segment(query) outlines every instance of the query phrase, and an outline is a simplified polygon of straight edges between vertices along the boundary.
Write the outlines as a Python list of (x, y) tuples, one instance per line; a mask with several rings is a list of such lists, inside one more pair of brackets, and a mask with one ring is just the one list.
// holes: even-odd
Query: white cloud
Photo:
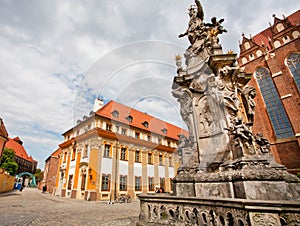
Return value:
[[(188, 21), (187, 8), (195, 1), (154, 0), (108, 1), (102, 0), (70, 1), (31, 1), (1, 1), (0, 6), (0, 82), (1, 86), (0, 93), (0, 111), (11, 137), (20, 136), (30, 154), (37, 159), (42, 167), (45, 159), (54, 151), (62, 140), (60, 134), (69, 128), (81, 113), (89, 114), (90, 102), (98, 95), (108, 98), (119, 100), (123, 103), (162, 118), (173, 123), (179, 123), (178, 105), (171, 95), (171, 84), (176, 68), (172, 66), (174, 53), (182, 54), (189, 44), (186, 38), (178, 39), (178, 34), (186, 30)], [(202, 0), (207, 22), (213, 16), (225, 19), (224, 26), (229, 32), (220, 36), (224, 51), (231, 49), (238, 52), (238, 43), (242, 32), (254, 35), (267, 27), (269, 22), (273, 22), (272, 13), (282, 18), (282, 14), (288, 15), (299, 9), (300, 1), (292, 0), (244, 1), (242, 5), (240, 0), (219, 1), (215, 0)], [(161, 40), (171, 43), (168, 48), (166, 43), (155, 46), (140, 42), (140, 49), (136, 41)], [(121, 46), (130, 43), (131, 45)]]

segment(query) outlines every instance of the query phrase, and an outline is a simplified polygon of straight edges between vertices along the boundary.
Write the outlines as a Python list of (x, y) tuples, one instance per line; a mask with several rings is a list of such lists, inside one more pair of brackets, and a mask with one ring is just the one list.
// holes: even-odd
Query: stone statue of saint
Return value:
[(254, 112), (255, 104), (254, 99), (256, 95), (256, 91), (254, 87), (248, 85), (243, 88), (243, 100), (246, 111), (247, 116), (248, 120), (248, 122), (253, 124), (254, 116)]

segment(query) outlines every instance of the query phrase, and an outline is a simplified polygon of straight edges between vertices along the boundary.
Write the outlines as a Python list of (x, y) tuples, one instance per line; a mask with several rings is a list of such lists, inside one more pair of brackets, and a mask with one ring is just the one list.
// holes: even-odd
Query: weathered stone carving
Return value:
[[(256, 95), (255, 89), (247, 84), (252, 76), (242, 71), (236, 64), (236, 53), (223, 54), (218, 35), (226, 32), (222, 25), (223, 19), (218, 20), (214, 16), (209, 23), (203, 23), (204, 13), (199, 1), (195, 0), (195, 4), (189, 8), (190, 20), (186, 32), (178, 36), (180, 37), (187, 36), (191, 44), (184, 53), (186, 68), (182, 64), (181, 56), (176, 55), (177, 74), (174, 78), (171, 92), (180, 104), (180, 113), (189, 131), (189, 137), (180, 134), (178, 150), (182, 163), (177, 175), (173, 180), (174, 186), (174, 196), (140, 196), (141, 204), (140, 225), (282, 225), (299, 225), (300, 207), (300, 192), (299, 179), (294, 175), (288, 173), (285, 167), (275, 162), (270, 149), (270, 143), (260, 134), (254, 135), (252, 129), (255, 113), (255, 104), (254, 99)], [(283, 205), (282, 209), (278, 205)]]

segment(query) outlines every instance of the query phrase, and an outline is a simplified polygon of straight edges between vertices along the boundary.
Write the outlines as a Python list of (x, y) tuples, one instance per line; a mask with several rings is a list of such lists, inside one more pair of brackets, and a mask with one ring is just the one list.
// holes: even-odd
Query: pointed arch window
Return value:
[(289, 121), (286, 113), (272, 79), (270, 74), (268, 70), (265, 68), (260, 68), (256, 70), (255, 75), (259, 84), (260, 89), (267, 109), (268, 114), (270, 119), (277, 138), (279, 139), (293, 137), (294, 135), (291, 125)]
[(296, 84), (298, 88), (299, 91), (300, 89), (300, 54), (298, 53), (291, 53), (287, 58), (287, 64), (291, 73), (293, 76)]

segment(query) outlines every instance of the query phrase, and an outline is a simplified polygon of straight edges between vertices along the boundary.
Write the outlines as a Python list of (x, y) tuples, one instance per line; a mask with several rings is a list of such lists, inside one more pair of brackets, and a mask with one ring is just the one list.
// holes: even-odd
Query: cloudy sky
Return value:
[[(0, 0), (0, 13), (0, 114), (11, 137), (19, 136), (23, 141), (27, 152), (40, 163), (38, 167), (43, 168), (45, 159), (54, 151), (62, 141), (62, 133), (71, 128), (75, 121), (93, 109), (92, 102), (98, 96), (108, 100), (112, 99), (183, 127), (178, 111), (178, 105), (171, 95), (172, 80), (176, 70), (173, 57), (177, 53), (182, 54), (189, 44), (186, 38), (178, 39), (178, 34), (186, 30), (188, 21), (187, 8), (194, 2), (190, 0), (80, 0), (50, 1), (29, 0), (25, 1), (9, 0)], [(272, 13), (281, 18), (287, 16), (300, 8), (300, 0), (251, 0), (247, 1), (237, 0), (201, 0), (207, 23), (213, 15), (225, 19), (224, 27), (229, 31), (220, 37), (224, 52), (231, 50), (239, 53), (238, 42), (241, 38), (241, 33), (254, 35), (268, 27), (268, 23), (273, 21)]]

